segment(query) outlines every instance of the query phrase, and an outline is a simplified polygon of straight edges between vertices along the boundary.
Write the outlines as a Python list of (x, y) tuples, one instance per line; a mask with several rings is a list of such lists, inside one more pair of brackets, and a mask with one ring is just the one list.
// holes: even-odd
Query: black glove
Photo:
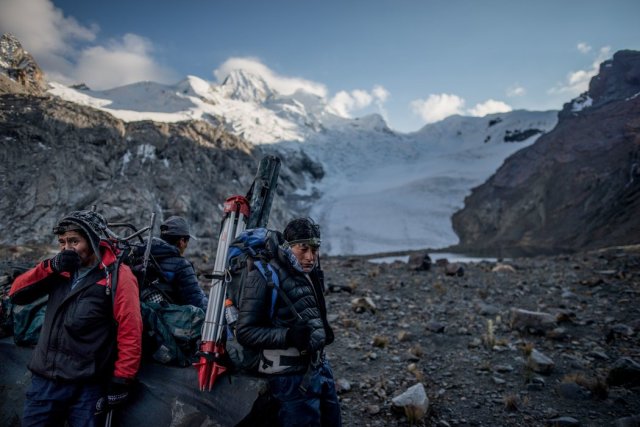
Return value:
[(100, 414), (120, 405), (126, 402), (129, 396), (130, 390), (130, 385), (118, 382), (111, 381), (107, 389), (107, 394), (99, 399), (96, 404), (96, 414)]
[(311, 328), (305, 323), (296, 323), (286, 332), (286, 340), (287, 344), (291, 345), (301, 351), (306, 350), (309, 346), (310, 342)]
[(57, 254), (57, 255), (50, 259), (50, 263), (51, 267), (54, 271), (58, 273), (63, 272), (73, 272), (77, 270), (80, 266), (81, 260), (77, 252), (70, 250), (63, 250)]

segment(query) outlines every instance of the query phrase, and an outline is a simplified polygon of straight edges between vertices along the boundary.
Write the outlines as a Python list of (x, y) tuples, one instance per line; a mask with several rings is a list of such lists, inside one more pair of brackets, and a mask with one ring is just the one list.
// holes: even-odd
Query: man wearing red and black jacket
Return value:
[(44, 323), (39, 339), (28, 367), (32, 373), (32, 383), (27, 391), (22, 426), (43, 425), (63, 425), (66, 420), (71, 427), (97, 425), (96, 412), (105, 411), (124, 402), (140, 365), (142, 326), (137, 282), (128, 266), (116, 262), (116, 255), (110, 244), (100, 237), (106, 235), (107, 222), (100, 214), (90, 211), (75, 211), (63, 218), (53, 230), (58, 237), (60, 252), (52, 258), (44, 261), (15, 280), (9, 293), (13, 303), (26, 304), (45, 294), (49, 295)]

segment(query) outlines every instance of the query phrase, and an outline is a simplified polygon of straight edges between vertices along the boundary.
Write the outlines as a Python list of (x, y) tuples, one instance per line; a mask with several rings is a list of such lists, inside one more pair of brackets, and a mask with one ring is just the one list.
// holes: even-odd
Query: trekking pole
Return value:
[(111, 427), (112, 423), (113, 409), (109, 409), (106, 416), (105, 421), (105, 427)]
[(145, 283), (148, 265), (151, 251), (153, 236), (154, 227), (155, 223), (156, 213), (152, 211), (150, 223), (148, 239), (143, 258), (143, 263), (142, 267), (143, 271), (143, 278), (142, 283)]

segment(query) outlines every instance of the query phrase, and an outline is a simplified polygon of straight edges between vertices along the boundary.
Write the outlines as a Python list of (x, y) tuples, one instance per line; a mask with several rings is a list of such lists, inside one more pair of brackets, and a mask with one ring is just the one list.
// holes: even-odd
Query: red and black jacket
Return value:
[(100, 242), (102, 263), (95, 267), (71, 290), (71, 275), (65, 272), (58, 274), (52, 270), (49, 262), (45, 261), (15, 279), (9, 294), (15, 304), (27, 304), (45, 294), (49, 294), (44, 324), (29, 367), (32, 372), (50, 379), (63, 380), (103, 380), (112, 377), (117, 380), (128, 381), (134, 378), (140, 366), (141, 352), (142, 322), (140, 311), (138, 284), (129, 267), (123, 264), (119, 264), (115, 297), (112, 298), (110, 281), (113, 275), (110, 271), (116, 264), (116, 256), (107, 242)]

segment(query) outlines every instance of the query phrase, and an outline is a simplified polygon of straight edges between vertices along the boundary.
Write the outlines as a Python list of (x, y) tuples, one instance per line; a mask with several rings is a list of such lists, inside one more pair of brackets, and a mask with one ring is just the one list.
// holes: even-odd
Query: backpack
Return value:
[[(21, 323), (14, 327), (14, 312), (17, 306), (12, 303), (9, 297), (9, 292), (12, 284), (16, 277), (30, 269), (31, 265), (20, 263), (16, 263), (9, 261), (0, 263), (0, 338), (13, 335), (16, 328), (19, 334), (30, 335), (27, 331), (30, 325)], [(41, 318), (39, 325), (33, 329), (38, 331), (42, 323)], [(32, 313), (30, 317), (36, 317), (37, 313)], [(34, 311), (38, 311), (40, 307), (34, 307)], [(34, 339), (37, 341), (37, 334)]]
[[(271, 262), (277, 252), (280, 236), (278, 232), (262, 228), (246, 229), (230, 244), (227, 256), (227, 284), (226, 297), (234, 307), (239, 307), (245, 282), (250, 271), (257, 269), (271, 289), (270, 319), (274, 318), (277, 299), (279, 295), (296, 317), (300, 317), (289, 298), (280, 287), (280, 282), (286, 277), (285, 272), (273, 266)], [(299, 357), (299, 352), (295, 349), (273, 350), (265, 350), (259, 351), (242, 346), (235, 338), (235, 331), (234, 324), (227, 324), (225, 348), (232, 369), (250, 372), (271, 374), (280, 372), (287, 369), (278, 363), (280, 356)], [(231, 308), (227, 306), (226, 311)]]
[(196, 306), (175, 304), (167, 291), (170, 286), (169, 280), (159, 265), (160, 257), (151, 253), (145, 271), (144, 264), (144, 256), (145, 246), (131, 245), (124, 260), (130, 267), (139, 284), (141, 309), (143, 324), (143, 352), (145, 357), (149, 357), (159, 363), (184, 367), (190, 365), (191, 361), (197, 350), (197, 344), (201, 337), (201, 331), (205, 316), (204, 311)]
[(141, 313), (143, 321), (143, 355), (163, 364), (185, 367), (191, 365), (191, 359), (196, 353), (198, 343), (201, 337), (201, 331), (205, 316), (204, 310), (190, 305), (177, 305), (164, 302), (158, 303), (146, 303), (141, 301)]
[(140, 296), (141, 302), (150, 303), (159, 303), (165, 301), (171, 304), (176, 303), (169, 296), (165, 290), (170, 287), (169, 281), (158, 263), (161, 258), (151, 253), (145, 270), (144, 257), (145, 246), (132, 245), (125, 259), (125, 263), (130, 267), (139, 284)]
[(230, 244), (227, 255), (227, 264), (231, 279), (227, 284), (227, 296), (235, 307), (239, 307), (240, 298), (246, 277), (251, 270), (257, 268), (268, 283), (273, 282), (274, 286), (272, 292), (272, 304), (269, 317), (273, 317), (278, 288), (280, 280), (273, 267), (269, 262), (274, 256), (277, 246), (277, 232), (263, 228), (245, 230)]
[(44, 321), (48, 299), (48, 295), (45, 295), (30, 303), (25, 305), (21, 305), (13, 304), (12, 309), (13, 335), (15, 344), (19, 346), (33, 346), (37, 344)]

